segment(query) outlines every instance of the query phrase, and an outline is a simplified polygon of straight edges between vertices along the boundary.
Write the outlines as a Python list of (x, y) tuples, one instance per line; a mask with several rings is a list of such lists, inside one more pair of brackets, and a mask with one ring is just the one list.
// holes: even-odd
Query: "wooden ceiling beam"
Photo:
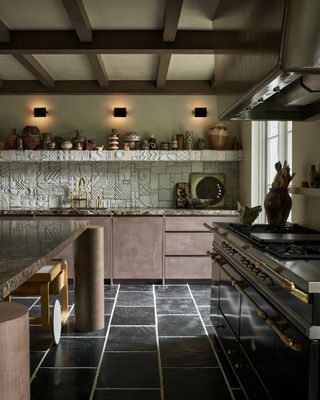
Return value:
[(193, 81), (189, 80), (175, 81), (167, 81), (165, 87), (156, 89), (154, 81), (136, 81), (132, 80), (126, 81), (109, 81), (109, 86), (103, 89), (95, 80), (85, 81), (83, 80), (55, 81), (55, 87), (45, 87), (37, 81), (27, 80), (4, 80), (2, 89), (0, 87), (0, 95), (11, 94), (59, 94), (63, 95), (72, 94), (77, 94), (81, 95), (90, 94), (121, 94), (134, 95), (139, 94), (160, 95), (162, 94), (167, 95), (171, 94), (175, 95), (184, 94), (202, 94), (213, 95), (217, 93), (210, 86), (208, 81)]
[(81, 42), (92, 42), (92, 28), (87, 14), (84, 6), (82, 0), (61, 0), (64, 6), (78, 37)]
[(107, 88), (109, 85), (109, 79), (102, 59), (100, 55), (96, 54), (87, 54), (87, 57), (90, 64), (98, 82), (101, 88)]
[(160, 54), (159, 59), (158, 69), (156, 85), (157, 88), (162, 88), (165, 86), (169, 67), (171, 57), (171, 53), (166, 53), (164, 54)]
[(29, 54), (14, 54), (14, 56), (32, 75), (41, 82), (41, 84), (47, 88), (52, 88), (56, 85), (54, 80), (48, 72), (38, 61), (35, 57)]
[(0, 42), (9, 42), (10, 40), (10, 32), (7, 26), (0, 20)]
[(210, 86), (213, 88), (214, 87), (216, 83), (216, 78), (214, 73), (210, 81)]
[(4, 87), (3, 86), (3, 81), (4, 80), (0, 79), (0, 88)]
[(95, 53), (100, 54), (159, 54), (169, 52), (175, 54), (229, 54), (250, 53), (259, 51), (266, 52), (274, 50), (278, 46), (280, 35), (271, 33), (267, 36), (256, 37), (254, 43), (249, 43), (244, 36), (237, 31), (180, 31), (175, 42), (162, 42), (162, 31), (111, 31), (93, 31), (93, 42), (80, 42), (73, 31), (10, 31), (11, 38), (10, 43), (0, 43), (0, 54), (81, 54)]
[(183, 0), (166, 0), (165, 13), (163, 31), (163, 41), (172, 42), (175, 40), (176, 36), (181, 12), (183, 3)]

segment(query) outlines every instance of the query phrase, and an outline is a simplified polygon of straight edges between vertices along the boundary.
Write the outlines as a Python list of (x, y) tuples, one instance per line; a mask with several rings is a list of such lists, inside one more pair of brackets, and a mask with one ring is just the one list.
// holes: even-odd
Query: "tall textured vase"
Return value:
[(269, 224), (278, 225), (284, 225), (286, 222), (292, 206), (292, 200), (288, 192), (288, 189), (270, 189), (269, 193), (266, 196), (264, 202), (264, 206), (266, 213), (267, 219)]

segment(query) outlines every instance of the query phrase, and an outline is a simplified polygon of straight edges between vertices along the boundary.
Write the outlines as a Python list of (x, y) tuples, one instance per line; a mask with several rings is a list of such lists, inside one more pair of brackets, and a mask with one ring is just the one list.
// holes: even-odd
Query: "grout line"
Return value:
[(186, 336), (188, 335), (184, 336), (167, 336), (165, 335), (161, 336), (160, 334), (159, 338), (199, 338), (199, 334), (198, 336)]
[(119, 293), (153, 293), (152, 290), (119, 290)]
[(50, 350), (52, 346), (52, 343), (49, 348), (45, 351), (45, 353), (41, 359), (37, 367), (32, 375), (30, 379), (30, 385), (35, 378), (37, 373), (41, 366), (41, 365), (43, 362), (45, 358)]
[(39, 298), (37, 298), (34, 302), (28, 309), (29, 312), (36, 304), (39, 300)]
[(190, 296), (162, 296), (156, 295), (157, 300), (165, 299), (166, 300), (182, 299), (186, 299), (191, 300)]
[(160, 347), (159, 343), (158, 326), (157, 311), (156, 302), (155, 285), (153, 285), (153, 292), (154, 306), (155, 322), (156, 338), (157, 346), (158, 362), (159, 374), (160, 384), (160, 388), (161, 400), (164, 400), (164, 393), (163, 378), (161, 360)]
[(184, 367), (178, 366), (169, 366), (167, 367), (162, 367), (162, 369), (218, 369), (221, 367), (217, 366), (182, 366)]
[(152, 308), (155, 306), (151, 305), (132, 305), (128, 306), (124, 305), (118, 305), (117, 308), (120, 307), (132, 308), (143, 307), (148, 308)]
[(89, 400), (93, 400), (94, 394), (96, 387), (100, 371), (102, 363), (103, 358), (104, 356), (104, 352), (106, 347), (111, 325), (110, 325), (113, 315), (119, 291), (119, 287), (121, 286), (118, 286), (116, 295), (115, 299), (110, 316), (110, 319), (108, 323), (108, 326), (106, 334), (105, 339), (101, 353), (101, 356), (98, 364), (97, 369), (96, 375), (93, 383), (92, 388), (90, 395)]
[(211, 348), (216, 359), (220, 368), (220, 370), (223, 376), (227, 387), (231, 397), (234, 400), (234, 396), (232, 390), (232, 389), (227, 379), (225, 372), (219, 359), (215, 349), (213, 345), (212, 341), (204, 323), (202, 317), (192, 293), (190, 288), (188, 284), (188, 288), (190, 292), (191, 296), (193, 300), (199, 316), (203, 327), (208, 338)]

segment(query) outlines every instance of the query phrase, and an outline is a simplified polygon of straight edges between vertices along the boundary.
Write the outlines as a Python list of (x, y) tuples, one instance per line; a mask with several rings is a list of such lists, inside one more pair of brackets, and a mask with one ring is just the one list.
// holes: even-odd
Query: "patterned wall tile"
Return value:
[(226, 182), (226, 207), (235, 209), (239, 190), (239, 175), (237, 162), (185, 162), (178, 163), (170, 162), (127, 162), (117, 163), (113, 162), (99, 163), (71, 163), (67, 162), (17, 163), (0, 163), (0, 209), (21, 208), (32, 208), (65, 207), (70, 206), (70, 193), (76, 193), (80, 178), (83, 177), (85, 181), (85, 190), (90, 194), (92, 201), (92, 206), (95, 207), (95, 200), (100, 196), (105, 207), (174, 207), (174, 197), (176, 182), (190, 182), (190, 172), (224, 173)]

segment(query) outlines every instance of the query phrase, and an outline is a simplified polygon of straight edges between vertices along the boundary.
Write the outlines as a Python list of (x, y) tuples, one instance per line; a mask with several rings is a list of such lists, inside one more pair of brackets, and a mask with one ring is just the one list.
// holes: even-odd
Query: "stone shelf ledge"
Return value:
[(293, 187), (288, 191), (292, 194), (296, 194), (305, 196), (309, 196), (320, 197), (320, 188), (305, 188), (297, 187)]
[(168, 162), (187, 162), (198, 161), (202, 162), (206, 161), (231, 162), (243, 160), (243, 150), (194, 150), (190, 151), (184, 150), (180, 151), (140, 150), (129, 151), (119, 150), (114, 151), (106, 150), (99, 151), (75, 150), (35, 150), (24, 150), (20, 151), (16, 150), (2, 150), (0, 153), (0, 162), (122, 162), (126, 161), (130, 162), (134, 161), (147, 162), (157, 162), (161, 161)]

